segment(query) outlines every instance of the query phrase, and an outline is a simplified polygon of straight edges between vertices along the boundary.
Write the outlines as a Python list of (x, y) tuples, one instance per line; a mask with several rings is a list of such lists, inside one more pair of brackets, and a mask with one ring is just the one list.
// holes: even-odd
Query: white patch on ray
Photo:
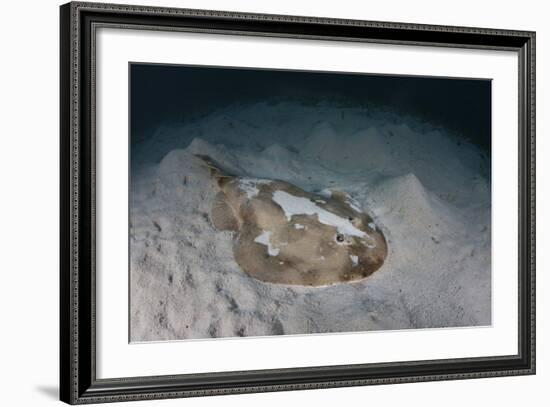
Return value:
[(320, 207), (306, 198), (301, 197), (297, 197), (286, 192), (278, 190), (273, 193), (273, 199), (283, 210), (288, 220), (290, 221), (292, 216), (300, 214), (312, 215), (316, 214), (320, 223), (336, 227), (338, 232), (346, 235), (360, 237), (360, 238), (369, 237), (366, 233), (357, 228), (347, 219), (343, 218)]
[(258, 236), (254, 239), (254, 242), (267, 246), (268, 250), (268, 254), (271, 256), (276, 256), (280, 253), (280, 249), (273, 247), (270, 241), (271, 232), (269, 231), (264, 231), (263, 233)]

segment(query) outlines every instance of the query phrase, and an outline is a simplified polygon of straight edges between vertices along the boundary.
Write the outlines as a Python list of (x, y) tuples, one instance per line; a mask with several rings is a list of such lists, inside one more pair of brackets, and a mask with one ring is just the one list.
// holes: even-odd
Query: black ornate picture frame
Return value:
[[(73, 2), (61, 6), (60, 71), (61, 208), (60, 275), (60, 395), (62, 401), (72, 404), (93, 403), (321, 388), (535, 374), (535, 32), (520, 31), (288, 16)], [(96, 189), (95, 108), (95, 56), (94, 37), (97, 26), (110, 26), (134, 30), (158, 30), (356, 42), (512, 51), (517, 53), (519, 62), (519, 146), (518, 169), (519, 189), (517, 197), (519, 204), (519, 263), (508, 267), (517, 267), (519, 305), (518, 354), (467, 358), (259, 370), (101, 379), (96, 378), (96, 297), (95, 262), (96, 216), (95, 193)]]

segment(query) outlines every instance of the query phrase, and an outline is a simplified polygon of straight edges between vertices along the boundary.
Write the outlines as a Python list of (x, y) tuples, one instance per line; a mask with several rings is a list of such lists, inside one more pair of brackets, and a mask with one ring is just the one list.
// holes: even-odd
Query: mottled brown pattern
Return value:
[[(340, 192), (333, 192), (329, 198), (306, 192), (295, 186), (283, 181), (275, 180), (256, 184), (257, 193), (251, 197), (242, 187), (241, 178), (225, 174), (210, 158), (201, 156), (211, 170), (211, 174), (217, 179), (220, 190), (212, 207), (212, 219), (216, 228), (235, 232), (234, 250), (235, 259), (242, 269), (252, 277), (265, 282), (294, 285), (320, 286), (357, 281), (366, 278), (381, 267), (388, 253), (387, 241), (380, 229), (375, 226), (372, 218), (367, 214), (354, 209), (348, 202), (348, 196)], [(283, 191), (295, 197), (307, 198), (323, 209), (351, 222), (355, 228), (366, 233), (365, 238), (339, 233), (335, 226), (324, 224), (319, 221), (317, 214), (295, 214), (288, 220), (283, 210), (273, 199), (274, 191)], [(269, 245), (258, 242), (257, 238), (267, 232), (269, 236)]]

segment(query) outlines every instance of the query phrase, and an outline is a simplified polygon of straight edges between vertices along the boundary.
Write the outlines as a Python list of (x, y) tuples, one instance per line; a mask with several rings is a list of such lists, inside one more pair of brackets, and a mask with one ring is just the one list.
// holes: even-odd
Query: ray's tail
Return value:
[(195, 154), (196, 157), (201, 159), (210, 171), (211, 176), (217, 180), (219, 186), (223, 186), (226, 183), (235, 178), (235, 175), (230, 173), (230, 172), (223, 168), (223, 166), (218, 163), (209, 156), (200, 154)]

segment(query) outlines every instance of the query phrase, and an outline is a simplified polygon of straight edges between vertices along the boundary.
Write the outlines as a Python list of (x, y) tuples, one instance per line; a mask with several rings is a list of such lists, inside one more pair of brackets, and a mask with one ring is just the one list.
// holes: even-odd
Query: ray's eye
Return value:
[(345, 239), (343, 234), (339, 233), (336, 236), (336, 240), (341, 243), (342, 241), (343, 243)]
[(348, 219), (349, 221), (353, 221), (353, 217), (348, 217)]

